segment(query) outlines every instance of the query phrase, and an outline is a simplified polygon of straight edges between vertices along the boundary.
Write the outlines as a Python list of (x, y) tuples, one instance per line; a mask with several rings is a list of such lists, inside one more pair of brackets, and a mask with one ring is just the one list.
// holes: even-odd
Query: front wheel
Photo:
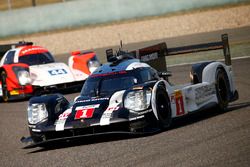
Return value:
[(222, 111), (226, 111), (228, 106), (229, 100), (229, 81), (226, 73), (223, 69), (219, 68), (216, 73), (216, 83), (215, 85), (216, 89), (216, 93), (218, 100), (218, 104), (217, 108)]
[(2, 90), (2, 97), (4, 102), (7, 102), (9, 100), (10, 96), (9, 91), (7, 89), (7, 82), (6, 81), (7, 75), (5, 71), (3, 71), (1, 72), (1, 76)]
[(164, 129), (164, 128), (168, 128), (170, 126), (172, 118), (171, 117), (171, 110), (170, 103), (167, 92), (165, 90), (163, 87), (159, 87), (156, 92), (156, 108), (159, 121), (159, 123), (160, 127)]

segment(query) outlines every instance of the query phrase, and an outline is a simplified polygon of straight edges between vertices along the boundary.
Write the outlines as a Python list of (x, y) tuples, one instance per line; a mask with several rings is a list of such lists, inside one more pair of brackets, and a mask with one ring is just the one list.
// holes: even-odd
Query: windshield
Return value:
[(125, 75), (120, 76), (112, 75), (114, 76), (98, 77), (95, 78), (95, 77), (87, 79), (82, 89), (81, 94), (83, 96), (89, 96), (93, 97), (94, 96), (106, 96), (111, 95), (115, 92), (121, 90), (125, 90), (130, 88), (133, 86), (138, 83), (138, 79), (133, 76)]
[(81, 96), (94, 97), (99, 96), (103, 97), (112, 95), (115, 92), (121, 90), (126, 90), (136, 85), (148, 82), (154, 80), (158, 80), (159, 78), (156, 71), (154, 69), (150, 68), (144, 68), (140, 69), (138, 68), (133, 70), (127, 71), (123, 71), (115, 72), (100, 74), (93, 74), (86, 80), (84, 84), (81, 92)]
[(49, 52), (44, 52), (46, 53), (41, 53), (33, 54), (22, 56), (19, 57), (19, 63), (22, 63), (27, 64), (31, 66), (31, 65), (35, 65), (44, 64), (51, 63), (55, 62), (52, 56)]

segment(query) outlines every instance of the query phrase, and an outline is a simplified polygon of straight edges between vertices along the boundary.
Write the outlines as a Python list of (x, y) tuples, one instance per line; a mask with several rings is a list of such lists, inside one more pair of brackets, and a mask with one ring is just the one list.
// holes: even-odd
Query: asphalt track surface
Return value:
[[(48, 149), (39, 148), (29, 149), (22, 149), (25, 145), (20, 142), (20, 137), (29, 135), (27, 126), (26, 113), (26, 109), (28, 101), (5, 103), (0, 103), (0, 166), (172, 166), (183, 166), (187, 167), (202, 166), (234, 166), (246, 167), (250, 166), (250, 77), (249, 73), (250, 63), (250, 58), (233, 60), (233, 68), (235, 75), (235, 82), (240, 95), (239, 101), (230, 104), (228, 112), (219, 112), (213, 109), (183, 118), (174, 121), (172, 127), (168, 130), (153, 135), (133, 138), (129, 136), (113, 136), (106, 138), (91, 138), (51, 147)], [(184, 66), (170, 67), (173, 74), (171, 81), (177, 84), (189, 82), (189, 74), (190, 66)], [(185, 41), (196, 39), (200, 40), (199, 35), (194, 35), (173, 39), (177, 42), (178, 40)], [(65, 95), (67, 98), (72, 100), (78, 93)], [(199, 34), (205, 37), (215, 36), (214, 33)], [(65, 61), (65, 57), (61, 56), (56, 58)]]

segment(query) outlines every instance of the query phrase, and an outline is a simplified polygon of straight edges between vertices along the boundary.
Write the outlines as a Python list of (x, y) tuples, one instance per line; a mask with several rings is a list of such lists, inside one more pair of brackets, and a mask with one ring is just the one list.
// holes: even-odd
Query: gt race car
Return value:
[(49, 92), (52, 90), (64, 89), (66, 88), (79, 87), (81, 88), (83, 83), (89, 75), (92, 72), (99, 66), (99, 62), (94, 52), (86, 52), (82, 53), (79, 51), (72, 52), (72, 54), (68, 60), (68, 66), (64, 63), (60, 62), (56, 62), (50, 52), (46, 49), (42, 47), (38, 46), (34, 46), (32, 42), (21, 42), (14, 44), (0, 45), (0, 55), (1, 59), (0, 64), (0, 97), (5, 101), (20, 99), (34, 95)]
[[(114, 55), (112, 49), (106, 51), (108, 63), (101, 66), (90, 75), (83, 86), (81, 91), (80, 96), (76, 97), (72, 105), (66, 98), (59, 94), (45, 95), (31, 98), (28, 107), (28, 125), (30, 133), (30, 137), (26, 138), (22, 138), (22, 142), (33, 141), (26, 148), (41, 146), (53, 141), (67, 140), (75, 138), (112, 133), (127, 133), (131, 134), (146, 133), (166, 128), (170, 126), (173, 118), (181, 117), (194, 112), (204, 110), (212, 107), (216, 107), (221, 110), (226, 110), (229, 103), (238, 99), (238, 93), (235, 87), (228, 42), (228, 37), (225, 33), (222, 37), (222, 41), (174, 48), (167, 48), (166, 43), (162, 43), (135, 51), (127, 52), (120, 50)], [(157, 71), (156, 68), (164, 66), (166, 69), (166, 64), (160, 65), (165, 62), (165, 56), (170, 56), (185, 53), (213, 50), (223, 48), (225, 59), (225, 63), (222, 62), (212, 61), (193, 64), (190, 73), (191, 82), (183, 85), (173, 85), (168, 81), (171, 74), (169, 71)], [(158, 64), (154, 69), (151, 64)]]

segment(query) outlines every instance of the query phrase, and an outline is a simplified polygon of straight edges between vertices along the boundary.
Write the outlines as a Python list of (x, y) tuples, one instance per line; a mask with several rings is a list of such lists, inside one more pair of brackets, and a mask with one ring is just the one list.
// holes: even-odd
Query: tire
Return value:
[(220, 68), (218, 68), (216, 72), (216, 83), (215, 85), (216, 89), (216, 93), (218, 100), (218, 102), (217, 109), (221, 111), (226, 111), (228, 106), (229, 100), (229, 91), (230, 87), (229, 86), (229, 82), (228, 77), (224, 69)]
[(7, 89), (7, 85), (6, 81), (7, 75), (5, 71), (2, 71), (1, 74), (2, 90), (2, 98), (4, 102), (5, 102), (9, 101), (10, 95)]
[(159, 121), (159, 126), (163, 129), (168, 128), (170, 126), (172, 118), (171, 117), (171, 110), (170, 103), (167, 92), (165, 90), (163, 87), (159, 87), (156, 92), (156, 108)]

